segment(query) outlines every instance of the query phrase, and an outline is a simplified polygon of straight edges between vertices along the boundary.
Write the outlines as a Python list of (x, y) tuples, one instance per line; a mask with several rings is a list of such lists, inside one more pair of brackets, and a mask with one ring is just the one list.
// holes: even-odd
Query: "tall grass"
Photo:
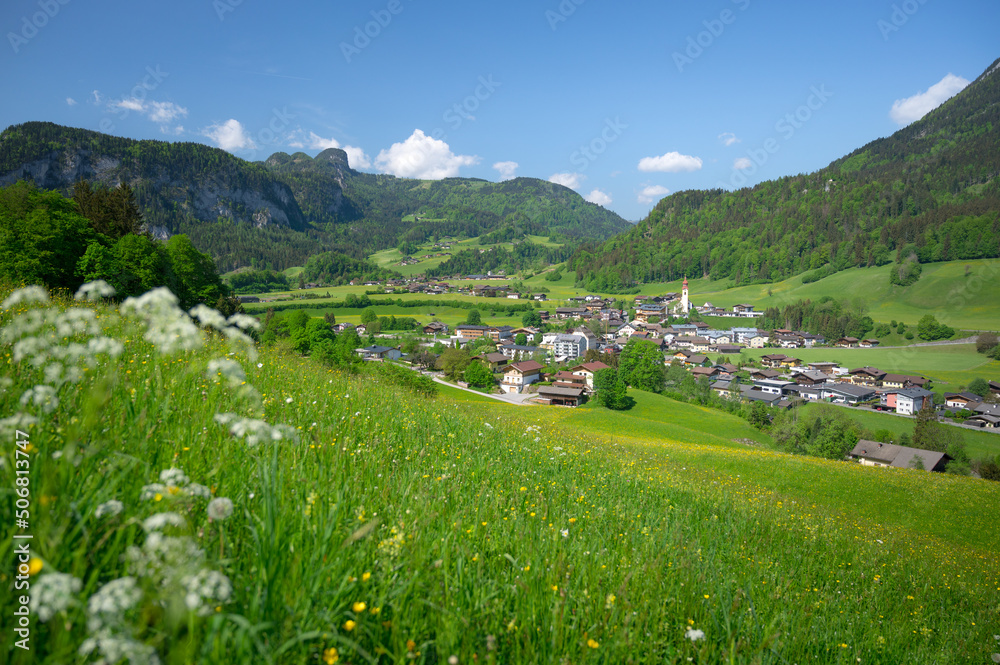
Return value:
[[(43, 380), (44, 368), (14, 360), (12, 342), (0, 348), (4, 382), (0, 399), (1, 416), (24, 412), (38, 419), (30, 428), (32, 517), (33, 589), (58, 571), (81, 581), (47, 621), (33, 620), (32, 653), (4, 645), (6, 663), (76, 663), (95, 632), (93, 597), (109, 582), (131, 576), (141, 594), (106, 621), (114, 638), (141, 654), (135, 662), (193, 663), (530, 662), (985, 662), (994, 651), (1000, 578), (997, 554), (981, 540), (914, 539), (905, 526), (844, 517), (839, 506), (795, 504), (755, 483), (753, 473), (794, 473), (781, 456), (745, 454), (737, 475), (697, 459), (705, 444), (654, 445), (553, 427), (537, 409), (515, 410), (447, 397), (425, 398), (379, 378), (348, 376), (285, 353), (263, 351), (256, 360), (220, 332), (205, 336), (199, 349), (163, 353), (145, 337), (143, 323), (106, 307), (73, 305), (95, 310), (101, 334), (122, 343), (119, 355), (96, 354), (78, 381), (59, 385), (57, 405), (22, 405), (20, 396)], [(996, 486), (967, 479), (948, 479), (970, 506), (998, 506)], [(14, 507), (13, 435), (5, 434), (0, 505), (9, 517)], [(189, 557), (162, 555), (150, 566), (140, 565), (153, 532), (185, 544)], [(190, 603), (190, 575), (199, 570), (223, 574), (232, 586), (228, 595), (213, 587)], [(899, 476), (913, 494), (939, 491), (938, 479), (913, 471)], [(861, 482), (877, 488), (879, 476), (845, 471), (836, 475), (845, 495)], [(72, 305), (13, 305), (0, 314), (5, 329), (30, 310)], [(231, 499), (233, 515), (212, 519), (209, 497)], [(184, 519), (178, 526), (154, 527), (149, 518), (171, 512)], [(11, 562), (11, 519), (5, 519), (0, 556)], [(113, 499), (124, 504), (119, 515), (95, 514)], [(51, 343), (64, 346), (88, 335), (58, 336), (51, 330)], [(237, 360), (247, 379), (217, 363), (218, 358)], [(10, 636), (13, 616), (4, 610), (0, 630)], [(0, 584), (12, 590), (12, 567), (6, 566)], [(983, 535), (997, 526), (975, 523)]]

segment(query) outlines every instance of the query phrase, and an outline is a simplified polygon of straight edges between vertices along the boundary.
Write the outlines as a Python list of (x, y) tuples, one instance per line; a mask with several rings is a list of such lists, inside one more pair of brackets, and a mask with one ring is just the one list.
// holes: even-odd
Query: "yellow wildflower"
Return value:
[(339, 658), (339, 654), (336, 648), (332, 647), (325, 650), (323, 654), (323, 658), (324, 662), (328, 665), (333, 665), (338, 662)]
[(357, 614), (363, 613), (367, 606), (366, 603), (360, 601), (354, 603), (352, 607), (353, 611)]
[(357, 624), (354, 620), (347, 620), (344, 624), (344, 629), (349, 632), (354, 630)]

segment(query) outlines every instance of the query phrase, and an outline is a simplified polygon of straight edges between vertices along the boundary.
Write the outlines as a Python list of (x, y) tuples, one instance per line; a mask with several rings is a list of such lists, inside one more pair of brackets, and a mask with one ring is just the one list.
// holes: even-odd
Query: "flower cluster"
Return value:
[(40, 576), (32, 585), (30, 600), (31, 611), (38, 617), (41, 622), (46, 622), (56, 614), (64, 611), (77, 602), (74, 595), (81, 590), (82, 586), (81, 580), (69, 574), (55, 572)]
[(233, 413), (215, 414), (214, 420), (221, 425), (228, 426), (230, 434), (238, 438), (243, 438), (250, 447), (266, 441), (297, 440), (297, 432), (293, 427), (286, 425), (271, 425), (259, 419), (245, 418)]

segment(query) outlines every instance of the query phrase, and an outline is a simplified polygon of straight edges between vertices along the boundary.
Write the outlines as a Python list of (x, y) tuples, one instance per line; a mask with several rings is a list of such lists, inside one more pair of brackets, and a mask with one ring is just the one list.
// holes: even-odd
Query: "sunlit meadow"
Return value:
[[(97, 285), (79, 297), (49, 300), (42, 290), (3, 291), (0, 406), (3, 585), (6, 600), (14, 597), (15, 428), (30, 434), (31, 652), (12, 647), (13, 602), (2, 603), (3, 662), (255, 663), (482, 662), (986, 663), (1000, 648), (999, 486), (974, 479), (905, 470), (877, 473), (849, 465), (695, 441), (657, 441), (585, 431), (549, 416), (554, 410), (420, 396), (369, 374), (348, 375), (275, 349), (255, 350), (247, 335), (253, 322), (200, 310), (181, 312), (166, 292), (154, 292), (116, 308), (98, 302), (106, 293)], [(933, 530), (903, 519), (902, 496), (916, 504), (957, 503), (931, 516)]]

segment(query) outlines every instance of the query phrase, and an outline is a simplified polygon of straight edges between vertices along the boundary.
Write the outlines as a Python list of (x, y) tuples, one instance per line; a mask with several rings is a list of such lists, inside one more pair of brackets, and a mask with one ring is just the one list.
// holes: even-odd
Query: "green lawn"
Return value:
[(855, 349), (832, 348), (796, 349), (747, 349), (742, 352), (751, 359), (778, 352), (798, 358), (805, 362), (833, 361), (852, 369), (857, 367), (872, 366), (887, 372), (919, 374), (950, 386), (949, 390), (959, 382), (966, 383), (976, 376), (995, 379), (1000, 378), (1000, 362), (991, 360), (976, 352), (973, 344), (922, 347)]
[[(689, 280), (690, 300), (698, 306), (709, 300), (716, 306), (730, 308), (737, 303), (750, 303), (760, 310), (770, 306), (779, 307), (803, 299), (818, 299), (827, 295), (837, 299), (860, 297), (867, 301), (872, 318), (880, 322), (901, 321), (913, 326), (927, 313), (933, 313), (939, 321), (956, 328), (976, 330), (1000, 330), (1000, 260), (996, 259), (936, 263), (924, 265), (920, 281), (908, 287), (889, 285), (888, 275), (893, 265), (870, 268), (856, 268), (843, 271), (813, 283), (803, 285), (801, 275), (776, 283), (726, 289), (726, 282), (703, 279)], [(643, 285), (642, 293), (651, 296), (682, 289), (679, 280), (668, 283)], [(964, 276), (966, 265), (971, 269), (969, 277)]]
[[(884, 429), (888, 430), (898, 437), (904, 433), (912, 435), (915, 421), (911, 418), (859, 409), (840, 407), (828, 407), (838, 409), (838, 413), (842, 413), (872, 432)], [(1000, 433), (960, 429), (966, 443), (966, 448), (971, 458), (976, 459), (987, 457), (993, 457), (1000, 454)], [(803, 413), (809, 413), (822, 405), (808, 404), (801, 407)]]

